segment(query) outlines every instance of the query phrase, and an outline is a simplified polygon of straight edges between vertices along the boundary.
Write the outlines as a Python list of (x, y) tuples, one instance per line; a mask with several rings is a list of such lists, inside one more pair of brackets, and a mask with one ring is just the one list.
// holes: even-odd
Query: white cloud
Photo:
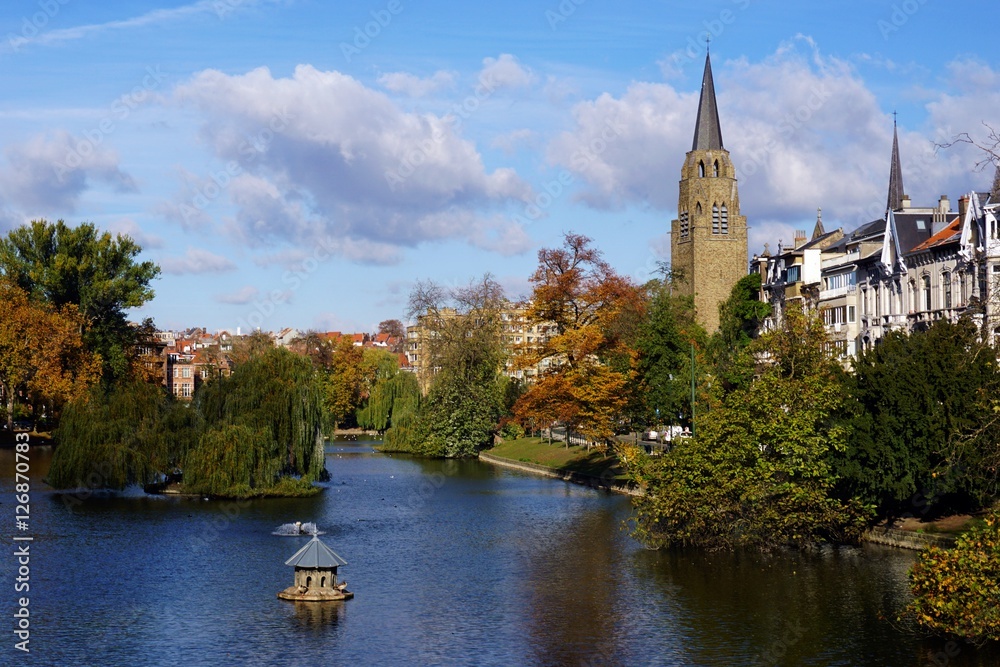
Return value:
[(246, 286), (234, 292), (218, 294), (215, 295), (215, 300), (220, 303), (238, 305), (245, 305), (250, 303), (257, 299), (261, 292), (256, 287), (250, 286)]
[(216, 273), (231, 271), (237, 268), (235, 264), (227, 258), (210, 252), (204, 249), (189, 247), (183, 256), (166, 257), (160, 260), (159, 264), (164, 273), (171, 274), (193, 274)]
[(8, 145), (4, 151), (7, 163), (0, 172), (0, 189), (6, 200), (30, 212), (30, 218), (46, 214), (59, 215), (74, 212), (81, 196), (95, 180), (112, 185), (117, 192), (134, 192), (138, 189), (132, 177), (120, 169), (118, 153), (106, 146), (95, 146), (88, 140), (78, 140), (62, 129), (46, 134), (34, 136), (23, 143)]
[(523, 67), (515, 56), (508, 54), (502, 54), (497, 58), (488, 57), (483, 60), (483, 67), (479, 75), (479, 80), (486, 83), (492, 88), (517, 88), (531, 86), (537, 79), (536, 75), (529, 69)]
[(386, 96), (339, 72), (325, 72), (300, 64), (291, 78), (274, 78), (265, 67), (234, 77), (209, 69), (175, 91), (179, 100), (197, 106), (206, 117), (202, 136), (223, 164), (237, 164), (239, 172), (217, 191), (237, 208), (226, 227), (231, 236), (244, 244), (260, 246), (286, 243), (309, 249), (317, 238), (335, 239), (340, 256), (353, 260), (387, 264), (399, 260), (398, 248), (439, 240), (463, 239), (475, 245), (506, 250), (517, 245), (523, 230), (510, 221), (498, 223), (490, 210), (529, 199), (532, 190), (512, 169), (500, 168), (488, 173), (474, 144), (460, 136), (454, 118), (404, 112)]
[(436, 72), (431, 77), (423, 78), (404, 72), (395, 72), (382, 74), (378, 79), (379, 85), (393, 92), (400, 93), (412, 97), (423, 97), (437, 91), (452, 87), (456, 76), (451, 72), (442, 70)]
[[(794, 229), (812, 230), (817, 206), (823, 208), (827, 230), (842, 225), (847, 231), (884, 213), (892, 136), (892, 116), (881, 108), (875, 95), (848, 62), (822, 55), (808, 37), (785, 44), (759, 63), (742, 59), (713, 64), (724, 142), (737, 168), (742, 212), (749, 219), (751, 252), (759, 251), (767, 240), (774, 251), (779, 234), (788, 242)], [(674, 214), (677, 203), (677, 184), (684, 154), (690, 150), (699, 91), (683, 91), (670, 84), (636, 82), (620, 98), (605, 94), (573, 107), (574, 127), (551, 140), (547, 153), (550, 162), (567, 168), (587, 185), (578, 197), (593, 207), (649, 206)], [(930, 116), (925, 128), (899, 128), (904, 182), (915, 203), (932, 204), (939, 194), (951, 192), (953, 199), (971, 188), (968, 151), (935, 152), (932, 144), (978, 124), (1000, 107), (1000, 90), (978, 86), (996, 79), (996, 73), (980, 63), (962, 63), (954, 67), (973, 81), (975, 92), (953, 94), (938, 92), (927, 105)]]

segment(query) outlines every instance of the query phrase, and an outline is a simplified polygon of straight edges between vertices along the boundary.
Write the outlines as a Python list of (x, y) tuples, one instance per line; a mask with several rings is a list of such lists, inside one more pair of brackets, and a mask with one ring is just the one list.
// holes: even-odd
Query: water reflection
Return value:
[[(448, 664), (499, 665), (942, 665), (972, 667), (1000, 664), (1000, 654), (938, 639), (923, 640), (893, 620), (907, 600), (906, 572), (915, 554), (887, 548), (827, 549), (812, 553), (733, 554), (684, 551), (649, 552), (630, 539), (622, 528), (629, 514), (628, 499), (469, 461), (431, 461), (374, 453), (370, 443), (335, 443), (327, 449), (332, 480), (316, 498), (235, 502), (155, 497), (54, 494), (42, 485), (52, 451), (32, 450), (32, 600), (39, 664), (206, 664), (309, 665), (327, 662), (397, 665)], [(357, 597), (350, 601), (318, 604), (277, 600), (274, 593), (287, 586), (293, 573), (283, 564), (309, 537), (273, 537), (274, 526), (296, 521), (316, 521), (328, 544), (350, 562), (344, 573)], [(0, 504), (13, 494), (14, 452), (0, 449)], [(0, 596), (0, 613), (10, 614), (11, 596)]]
[(346, 614), (346, 601), (314, 602), (284, 601), (294, 607), (294, 618), (303, 629), (325, 634), (330, 628), (343, 620)]

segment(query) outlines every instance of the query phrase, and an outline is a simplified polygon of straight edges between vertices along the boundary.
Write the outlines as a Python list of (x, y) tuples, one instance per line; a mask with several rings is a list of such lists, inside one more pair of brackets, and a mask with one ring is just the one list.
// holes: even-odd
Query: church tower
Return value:
[(736, 282), (748, 273), (747, 219), (741, 215), (735, 169), (723, 144), (710, 60), (707, 54), (692, 148), (686, 155), (679, 185), (678, 219), (671, 221), (671, 264), (677, 278), (678, 291), (682, 294), (693, 295), (697, 321), (710, 333), (719, 328), (719, 305), (728, 298)]

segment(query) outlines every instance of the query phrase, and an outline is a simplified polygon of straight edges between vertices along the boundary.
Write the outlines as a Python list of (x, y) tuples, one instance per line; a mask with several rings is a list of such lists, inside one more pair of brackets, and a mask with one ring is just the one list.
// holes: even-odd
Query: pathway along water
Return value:
[[(428, 461), (376, 453), (369, 442), (336, 442), (328, 447), (329, 488), (316, 498), (233, 503), (141, 495), (78, 499), (41, 489), (51, 452), (32, 450), (31, 598), (33, 663), (53, 665), (315, 665), (328, 663), (370, 665), (928, 665), (987, 665), (1000, 663), (997, 654), (912, 636), (888, 621), (907, 600), (905, 574), (914, 553), (876, 546), (776, 555), (647, 551), (621, 530), (629, 515), (629, 498), (474, 462)], [(291, 576), (283, 563), (308, 537), (274, 537), (275, 527), (291, 521), (315, 521), (326, 534), (323, 539), (350, 563), (339, 572), (357, 597), (349, 602), (323, 605), (281, 602), (273, 596)], [(14, 456), (9, 450), (0, 452), (0, 507), (12, 509)], [(8, 547), (2, 614), (10, 620), (15, 603)], [(14, 635), (7, 629), (1, 664), (13, 653)]]

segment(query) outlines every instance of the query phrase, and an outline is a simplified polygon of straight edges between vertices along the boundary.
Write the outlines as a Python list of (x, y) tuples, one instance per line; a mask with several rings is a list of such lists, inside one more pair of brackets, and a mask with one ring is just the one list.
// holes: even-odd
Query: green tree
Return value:
[[(325, 456), (322, 435), (323, 411), (323, 395), (319, 380), (309, 360), (281, 348), (273, 348), (237, 367), (231, 376), (205, 385), (196, 395), (195, 404), (204, 417), (205, 430), (198, 444), (188, 455), (184, 465), (184, 485), (193, 492), (239, 497), (272, 494), (285, 476), (301, 477), (301, 491), (311, 489), (311, 482), (324, 476)], [(238, 435), (248, 430), (256, 434), (245, 445), (253, 451), (230, 453), (227, 448), (241, 447)], [(240, 467), (219, 473), (220, 461), (228, 461)]]
[[(669, 278), (664, 281), (657, 281), (650, 285), (651, 299), (636, 345), (639, 355), (639, 373), (642, 383), (642, 391), (638, 392), (643, 398), (646, 423), (661, 422), (691, 426), (692, 345), (697, 347), (700, 356), (705, 347), (707, 337), (703, 329), (696, 323), (692, 298), (673, 294)], [(706, 365), (696, 363), (697, 385), (703, 385)]]
[(429, 333), (425, 340), (425, 352), (429, 367), (436, 369), (427, 398), (421, 401), (416, 421), (404, 429), (413, 439), (402, 443), (402, 430), (393, 435), (393, 442), (399, 447), (428, 456), (468, 457), (491, 445), (502, 413), (506, 381), (502, 373), (507, 355), (504, 345), (502, 311), (507, 303), (502, 288), (488, 273), (479, 281), (464, 287), (448, 290), (429, 282), (418, 283), (410, 297), (410, 316), (417, 318)]
[(332, 346), (329, 366), (324, 375), (325, 406), (333, 421), (334, 430), (349, 417), (353, 415), (360, 403), (365, 382), (363, 360), (364, 354), (362, 348), (354, 345), (349, 338), (343, 337)]
[(139, 307), (154, 297), (149, 283), (161, 272), (155, 263), (135, 261), (142, 249), (129, 236), (101, 233), (90, 222), (70, 227), (60, 220), (54, 224), (43, 221), (36, 221), (11, 231), (6, 239), (0, 239), (0, 273), (29, 294), (32, 300), (49, 303), (58, 308), (73, 304), (84, 318), (84, 339), (89, 349), (101, 355), (104, 379), (119, 379), (131, 375), (137, 364), (138, 332), (128, 324), (127, 309)]
[(996, 495), (999, 431), (997, 420), (997, 397), (1000, 393), (1000, 372), (995, 349), (979, 340), (975, 325), (964, 320), (954, 324), (941, 320), (926, 330), (911, 333), (892, 332), (856, 359), (854, 376), (846, 387), (852, 398), (849, 448), (837, 462), (845, 494), (876, 504), (881, 514), (926, 513), (950, 504), (953, 509), (975, 509)]
[[(173, 414), (178, 409), (171, 397), (159, 386), (136, 380), (108, 387), (94, 387), (90, 394), (67, 405), (55, 434), (59, 446), (55, 450), (47, 481), (54, 488), (61, 489), (81, 487), (119, 489), (135, 484), (147, 484), (156, 481), (159, 475), (176, 467), (195, 434), (193, 424), (187, 421), (184, 414)], [(186, 406), (179, 406), (180, 410), (187, 414)], [(165, 423), (173, 427), (170, 431), (163, 427)]]
[(733, 288), (728, 299), (719, 305), (720, 328), (712, 337), (709, 347), (711, 354), (715, 375), (721, 380), (726, 390), (743, 386), (753, 378), (754, 370), (751, 358), (742, 353), (757, 336), (764, 321), (771, 313), (770, 304), (760, 301), (761, 278), (760, 274), (752, 273), (740, 279)]
[(671, 452), (654, 460), (628, 448), (622, 456), (635, 480), (646, 485), (646, 495), (636, 500), (636, 535), (654, 547), (683, 544), (730, 548), (740, 546), (767, 548), (783, 544), (804, 545), (820, 541), (856, 541), (868, 515), (860, 504), (839, 500), (834, 492), (837, 479), (830, 462), (831, 453), (846, 448), (846, 430), (835, 421), (844, 402), (840, 366), (823, 352), (825, 335), (821, 321), (790, 309), (784, 327), (757, 340), (743, 353), (764, 361), (756, 379), (726, 395), (719, 406), (697, 418), (697, 436), (675, 446)]

